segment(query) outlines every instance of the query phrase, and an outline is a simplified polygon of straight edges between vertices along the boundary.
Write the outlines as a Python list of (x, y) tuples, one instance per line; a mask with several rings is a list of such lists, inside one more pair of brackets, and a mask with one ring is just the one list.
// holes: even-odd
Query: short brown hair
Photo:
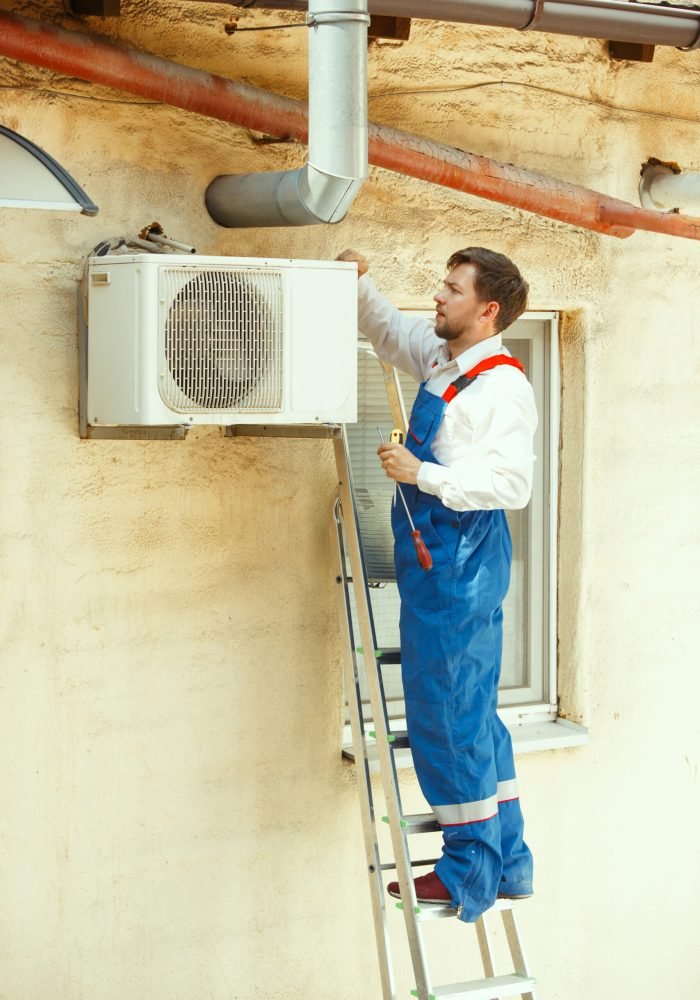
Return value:
[(515, 264), (503, 254), (480, 247), (469, 247), (452, 254), (447, 263), (448, 271), (464, 263), (471, 263), (475, 266), (474, 287), (480, 301), (496, 301), (500, 306), (496, 321), (497, 332), (501, 332), (511, 325), (526, 309), (529, 287)]

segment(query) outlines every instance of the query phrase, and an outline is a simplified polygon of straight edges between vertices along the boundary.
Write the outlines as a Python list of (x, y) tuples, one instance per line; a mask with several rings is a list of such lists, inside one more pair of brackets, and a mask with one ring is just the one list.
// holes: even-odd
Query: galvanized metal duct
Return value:
[[(674, 46), (689, 50), (700, 47), (700, 10), (696, 9), (631, 2), (627, 0), (369, 0), (369, 14), (411, 17), (421, 19), (467, 23), (498, 27), (657, 45)], [(302, 0), (228, 0), (234, 7), (305, 10), (308, 4)]]
[(308, 161), (300, 170), (219, 176), (207, 188), (205, 199), (209, 214), (220, 225), (228, 227), (256, 227), (302, 225), (339, 222), (344, 218), (368, 173), (367, 76), (367, 0), (310, 0), (308, 7), (308, 48), (309, 104)]

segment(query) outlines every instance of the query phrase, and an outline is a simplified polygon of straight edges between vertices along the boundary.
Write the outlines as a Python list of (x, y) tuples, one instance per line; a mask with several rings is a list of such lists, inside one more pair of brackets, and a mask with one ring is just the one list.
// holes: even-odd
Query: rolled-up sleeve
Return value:
[[(492, 376), (476, 404), (470, 407), (471, 430), (470, 441), (456, 447), (450, 463), (444, 465), (428, 462), (421, 463), (417, 484), (419, 489), (439, 497), (446, 506), (458, 511), (485, 509), (519, 509), (526, 506), (531, 496), (534, 461), (533, 440), (537, 424), (537, 414), (531, 385), (521, 376), (511, 372), (500, 372), (498, 379)], [(459, 405), (459, 396), (450, 406)]]

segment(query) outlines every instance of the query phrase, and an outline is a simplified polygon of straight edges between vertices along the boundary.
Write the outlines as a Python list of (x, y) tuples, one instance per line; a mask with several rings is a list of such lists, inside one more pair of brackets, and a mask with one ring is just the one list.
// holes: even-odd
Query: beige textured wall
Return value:
[[(590, 747), (522, 758), (520, 772), (529, 837), (537, 859), (537, 895), (521, 916), (542, 1000), (584, 1000), (604, 996), (695, 1000), (700, 987), (696, 932), (700, 894), (698, 772), (698, 480), (700, 339), (697, 290), (700, 245), (646, 234), (618, 242), (374, 169), (348, 219), (335, 228), (233, 232), (218, 229), (202, 209), (203, 190), (216, 173), (282, 168), (304, 162), (302, 146), (260, 145), (245, 131), (8, 61), (1, 61), (0, 118), (61, 159), (101, 208), (97, 219), (1, 210), (0, 638), (0, 996), (5, 1000), (374, 1000), (380, 996), (353, 774), (339, 761), (340, 665), (326, 519), (334, 475), (330, 448), (324, 444), (224, 439), (218, 430), (201, 429), (181, 443), (79, 441), (77, 434), (77, 349), (75, 291), (83, 255), (101, 239), (159, 220), (168, 232), (208, 253), (322, 257), (353, 244), (369, 253), (377, 282), (403, 304), (425, 304), (454, 246), (477, 242), (512, 253), (532, 282), (532, 306), (564, 311), (560, 631), (562, 709), (591, 729)], [(659, 49), (653, 65), (611, 64), (600, 42), (414, 22), (410, 43), (370, 47), (370, 93), (472, 87), (449, 93), (372, 97), (371, 118), (634, 200), (639, 164), (651, 154), (698, 170), (699, 57)], [(123, 2), (124, 18), (85, 24), (143, 49), (295, 96), (304, 96), (306, 73), (302, 30), (226, 37), (221, 27), (232, 11), (216, 4)], [(72, 24), (58, 0), (1, 5)], [(470, 930), (439, 923), (437, 950), (446, 962)], [(247, 24), (298, 20), (297, 14), (241, 13)], [(407, 807), (422, 808), (410, 774), (404, 780)], [(400, 997), (412, 986), (408, 973), (400, 977)]]

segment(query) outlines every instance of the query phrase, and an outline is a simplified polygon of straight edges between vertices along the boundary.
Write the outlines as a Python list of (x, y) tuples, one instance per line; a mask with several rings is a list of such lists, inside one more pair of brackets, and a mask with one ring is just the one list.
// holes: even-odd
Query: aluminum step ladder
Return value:
[[(382, 987), (383, 1000), (397, 1000), (387, 907), (395, 902), (387, 895), (384, 884), (384, 872), (397, 872), (402, 901), (395, 904), (403, 913), (416, 986), (411, 994), (421, 1000), (493, 1000), (519, 996), (525, 1000), (535, 1000), (535, 981), (528, 968), (518, 930), (512, 901), (500, 900), (474, 924), (484, 973), (481, 979), (435, 986), (428, 964), (422, 929), (423, 922), (456, 917), (458, 912), (446, 905), (417, 903), (413, 881), (413, 867), (433, 866), (436, 859), (412, 861), (409, 840), (413, 835), (441, 830), (432, 813), (421, 815), (403, 814), (395, 757), (395, 751), (409, 747), (408, 734), (391, 730), (382, 677), (383, 665), (400, 662), (400, 650), (377, 650), (374, 624), (351, 479), (347, 443), (344, 428), (333, 435), (339, 482), (332, 504), (331, 529), (336, 557), (336, 586), (343, 639), (343, 659), (370, 887)], [(370, 777), (370, 764), (378, 759), (387, 815), (381, 818), (389, 826), (393, 858), (385, 861), (381, 856), (378, 822)], [(495, 912), (500, 914), (513, 966), (512, 974), (496, 975), (494, 954), (484, 919)], [(366, 732), (357, 653), (362, 653), (372, 715), (372, 730)], [(361, 641), (354, 635), (350, 597), (352, 587)]]

